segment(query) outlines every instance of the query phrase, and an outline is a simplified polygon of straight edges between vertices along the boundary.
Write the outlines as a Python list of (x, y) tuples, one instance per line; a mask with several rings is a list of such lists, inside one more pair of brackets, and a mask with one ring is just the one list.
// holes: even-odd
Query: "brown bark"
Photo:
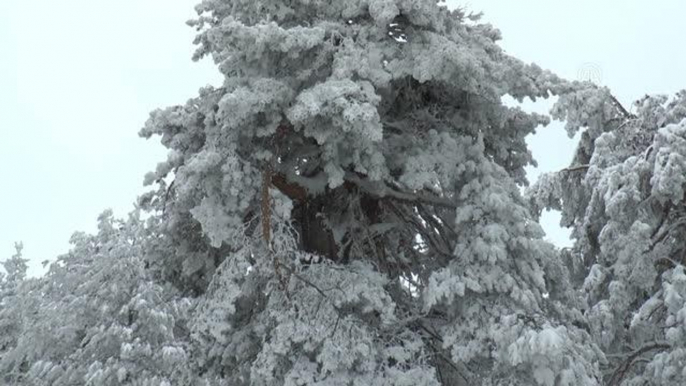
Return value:
[[(343, 245), (351, 238), (350, 229), (340, 244), (336, 243), (332, 230), (327, 225), (332, 207), (345, 207), (341, 201), (351, 199), (351, 195), (356, 193), (361, 194), (360, 201), (360, 209), (365, 218), (360, 220), (371, 225), (381, 221), (381, 211), (380, 199), (366, 193), (359, 193), (359, 189), (352, 182), (347, 182), (342, 186), (332, 190), (326, 189), (325, 193), (318, 195), (308, 195), (306, 189), (296, 183), (290, 182), (282, 175), (274, 173), (271, 177), (272, 185), (293, 200), (294, 207), (292, 215), (294, 224), (300, 236), (300, 249), (306, 252), (318, 255), (340, 263), (347, 263), (350, 247), (343, 249)], [(377, 252), (384, 249), (382, 245), (376, 245)]]

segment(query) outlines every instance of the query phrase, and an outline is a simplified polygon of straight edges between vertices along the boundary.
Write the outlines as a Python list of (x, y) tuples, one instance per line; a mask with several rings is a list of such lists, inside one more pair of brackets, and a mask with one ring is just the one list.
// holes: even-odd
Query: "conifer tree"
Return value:
[(191, 305), (190, 301), (176, 296), (174, 291), (156, 282), (144, 268), (142, 248), (147, 233), (142, 223), (133, 214), (128, 221), (114, 220), (111, 211), (106, 211), (99, 218), (99, 230), (95, 236), (77, 232), (72, 237), (73, 249), (53, 263), (45, 276), (32, 282), (31, 287), (23, 286), (19, 304), (15, 303), (13, 311), (19, 315), (30, 314), (22, 318), (22, 330), (13, 335), (16, 343), (0, 359), (0, 370), (3, 385), (160, 385), (189, 384), (187, 344), (188, 336), (184, 316)]
[[(563, 225), (572, 228), (575, 243), (572, 249), (564, 253), (565, 260), (572, 269), (573, 286), (581, 291), (583, 297), (581, 305), (594, 340), (606, 353), (608, 360), (604, 365), (605, 385), (681, 385), (686, 383), (684, 319), (686, 315), (686, 293), (684, 219), (686, 204), (684, 193), (686, 166), (686, 93), (682, 91), (671, 100), (665, 95), (646, 96), (634, 103), (634, 113), (627, 111), (605, 90), (603, 98), (588, 98), (587, 94), (566, 99), (568, 104), (584, 104), (577, 119), (568, 119), (570, 134), (584, 126), (580, 144), (570, 168), (543, 176), (527, 193), (535, 212), (545, 208), (562, 209)], [(608, 116), (605, 112), (618, 110), (622, 113)]]
[[(685, 385), (686, 255), (686, 91), (673, 97), (647, 95), (627, 111), (607, 89), (585, 82), (570, 82), (507, 55), (498, 45), (500, 31), (462, 10), (450, 10), (434, 0), (203, 0), (197, 7), (195, 60), (210, 56), (223, 76), (222, 85), (205, 87), (187, 103), (154, 111), (140, 133), (144, 137), (159, 136), (170, 153), (144, 180), (153, 189), (140, 197), (136, 208), (126, 220), (116, 220), (110, 210), (100, 215), (96, 234), (74, 233), (71, 252), (59, 257), (43, 278), (28, 278), (20, 243), (0, 274), (0, 383), (10, 385), (254, 385), (258, 386), (411, 385), (535, 385), (554, 386)], [(582, 134), (570, 167), (542, 176), (529, 188), (523, 167), (535, 164), (524, 139), (551, 118), (502, 104), (505, 95), (518, 100), (558, 97), (550, 117), (565, 121), (569, 135)], [(562, 211), (562, 225), (572, 228), (573, 248), (559, 250), (543, 240), (537, 220), (544, 208)]]
[[(25, 280), (27, 271), (27, 259), (23, 258), (22, 252), (23, 248), (23, 243), (16, 243), (15, 246), (16, 253), (10, 258), (0, 263), (5, 272), (0, 271), (0, 363), (6, 355), (17, 346), (18, 340), (24, 329), (25, 324), (32, 316), (26, 303), (26, 293), (30, 292), (29, 287), (29, 280)], [(4, 381), (4, 376), (0, 375), (0, 381)]]
[[(497, 29), (460, 10), (451, 11), (433, 0), (266, 0), (262, 1), (204, 0), (198, 7), (196, 60), (210, 55), (225, 78), (220, 87), (207, 87), (185, 104), (155, 111), (140, 134), (145, 137), (159, 135), (170, 154), (145, 180), (158, 188), (140, 198), (141, 205), (152, 213), (157, 233), (146, 246), (147, 265), (161, 278), (199, 301), (190, 322), (195, 371), (210, 384), (253, 385), (598, 385), (603, 354), (591, 340), (573, 288), (554, 248), (545, 241), (518, 188), (527, 183), (523, 166), (534, 163), (524, 138), (549, 118), (502, 105), (505, 94), (520, 100), (562, 95), (558, 115), (573, 118), (584, 110), (565, 100), (584, 93), (601, 99), (603, 93), (590, 85), (562, 80), (548, 72), (510, 57), (497, 45), (500, 35)], [(606, 114), (619, 114), (612, 105)]]

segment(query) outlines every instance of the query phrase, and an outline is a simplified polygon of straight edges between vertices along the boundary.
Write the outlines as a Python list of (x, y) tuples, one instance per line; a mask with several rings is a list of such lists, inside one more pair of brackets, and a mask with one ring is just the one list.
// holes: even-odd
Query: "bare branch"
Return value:
[[(174, 179), (170, 184), (166, 190), (163, 203), (162, 214), (164, 216), (167, 207), (167, 203), (169, 200), (171, 193), (174, 188), (174, 186), (176, 179)], [(178, 171), (179, 167), (178, 166), (173, 170), (175, 174), (175, 176)]]
[(453, 249), (452, 244), (449, 237), (448, 237), (443, 233), (446, 228), (445, 224), (442, 223), (442, 220), (438, 221), (434, 214), (430, 213), (428, 209), (421, 204), (419, 204), (416, 206), (421, 218), (432, 226), (433, 230), (438, 234), (443, 242), (445, 249), (449, 251)]
[(290, 275), (296, 278), (317, 291), (317, 292), (325, 298), (328, 299), (328, 297), (325, 292), (325, 291), (320, 288), (309, 280), (299, 274), (289, 267), (285, 265), (281, 265), (289, 274)]
[(388, 202), (389, 206), (392, 211), (403, 221), (408, 224), (412, 225), (416, 231), (420, 234), (425, 241), (429, 243), (433, 250), (441, 255), (449, 258), (453, 257), (451, 253), (443, 248), (440, 244), (438, 240), (436, 240), (432, 233), (423, 226), (415, 219), (414, 214), (409, 214), (407, 215), (402, 212), (402, 210), (392, 203)]
[(560, 172), (572, 172), (586, 170), (591, 166), (588, 164), (584, 164), (586, 165), (580, 165), (574, 166), (560, 170)]
[(610, 98), (615, 106), (624, 117), (628, 119), (632, 119), (636, 118), (636, 115), (631, 113), (626, 110), (622, 104), (618, 101), (614, 95), (610, 94)]

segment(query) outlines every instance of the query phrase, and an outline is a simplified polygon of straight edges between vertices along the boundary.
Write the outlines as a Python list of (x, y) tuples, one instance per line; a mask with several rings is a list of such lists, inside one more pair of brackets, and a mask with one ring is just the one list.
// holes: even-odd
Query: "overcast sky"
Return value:
[[(193, 15), (194, 0), (31, 0), (0, 0), (0, 240), (0, 260), (12, 255), (14, 241), (24, 241), (26, 257), (31, 260), (31, 274), (40, 273), (40, 261), (51, 260), (69, 249), (68, 239), (75, 230), (94, 231), (97, 215), (110, 206), (119, 217), (125, 215), (142, 189), (143, 175), (166, 156), (157, 139), (147, 141), (136, 136), (152, 109), (185, 102), (207, 83), (217, 84), (220, 79), (210, 62), (196, 63), (191, 62), (193, 30), (184, 24)], [(570, 79), (590, 78), (610, 87), (625, 105), (647, 93), (673, 93), (686, 87), (686, 56), (680, 48), (681, 37), (686, 36), (686, 1), (664, 0), (654, 2), (607, 0), (528, 0), (515, 2), (502, 0), (474, 0), (465, 2), (447, 1), (450, 6), (460, 5), (485, 13), (484, 20), (495, 24), (504, 34), (502, 45), (509, 53)], [(550, 125), (529, 142), (541, 166), (531, 174), (563, 168), (570, 160), (574, 142), (566, 137), (560, 125)], [(552, 241), (567, 246), (566, 234), (555, 226), (558, 218), (546, 215), (543, 223)]]

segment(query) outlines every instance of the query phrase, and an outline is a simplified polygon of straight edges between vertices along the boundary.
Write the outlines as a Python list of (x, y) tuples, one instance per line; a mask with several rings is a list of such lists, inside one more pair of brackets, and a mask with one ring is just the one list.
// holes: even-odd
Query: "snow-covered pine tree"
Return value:
[[(23, 315), (20, 332), (8, 336), (14, 338), (14, 343), (5, 354), (0, 353), (0, 380), (3, 385), (65, 386), (70, 385), (160, 385), (190, 384), (187, 350), (188, 330), (184, 321), (191, 302), (173, 295), (177, 292), (154, 281), (144, 267), (142, 248), (148, 233), (134, 212), (127, 222), (114, 219), (111, 211), (106, 211), (99, 217), (99, 232), (93, 236), (78, 232), (71, 237), (73, 248), (69, 253), (58, 258), (45, 276), (21, 287), (19, 302), (14, 301), (12, 310), (18, 317)], [(0, 308), (0, 324), (7, 320), (4, 308)]]
[[(4, 273), (0, 270), (0, 363), (6, 355), (17, 346), (18, 340), (24, 329), (28, 319), (32, 317), (29, 311), (30, 309), (26, 301), (27, 293), (30, 293), (29, 280), (25, 280), (27, 271), (27, 259), (23, 258), (22, 252), (23, 248), (23, 243), (15, 243), (15, 247), (16, 253), (11, 257), (0, 263), (4, 269)], [(7, 376), (0, 371), (0, 382), (7, 382)]]
[[(568, 118), (570, 134), (585, 126), (575, 158), (569, 168), (543, 177), (527, 192), (536, 211), (546, 208), (562, 209), (564, 226), (571, 227), (576, 241), (573, 248), (565, 254), (573, 273), (574, 286), (583, 292), (583, 304), (593, 337), (610, 359), (603, 368), (606, 385), (686, 385), (686, 338), (684, 324), (686, 317), (686, 276), (684, 272), (686, 245), (685, 231), (686, 205), (684, 190), (686, 173), (686, 91), (682, 91), (670, 100), (665, 96), (647, 96), (635, 102), (633, 114), (621, 107), (621, 114), (608, 115), (619, 103), (605, 91), (603, 97), (592, 98), (581, 94), (560, 101), (559, 116)], [(566, 107), (571, 107), (575, 113), (567, 115)]]
[[(594, 97), (603, 93), (585, 84), (568, 83), (543, 70), (510, 57), (498, 46), (499, 31), (460, 10), (451, 11), (433, 0), (203, 0), (193, 24), (198, 30), (196, 60), (210, 55), (225, 78), (221, 87), (207, 87), (185, 104), (153, 112), (141, 135), (159, 135), (170, 154), (145, 180), (159, 188), (141, 197), (140, 203), (153, 214), (155, 236), (146, 241), (146, 262), (157, 276), (199, 302), (190, 322), (194, 371), (210, 385), (598, 385), (603, 356), (590, 339), (580, 312), (574, 306), (577, 299), (553, 247), (541, 240), (542, 231), (529, 213), (518, 187), (526, 183), (524, 166), (534, 162), (523, 138), (549, 119), (501, 104), (505, 94), (518, 100), (561, 95), (562, 101), (587, 93)], [(560, 113), (574, 118), (580, 107), (562, 102)], [(616, 106), (609, 106), (607, 114), (618, 114)]]

